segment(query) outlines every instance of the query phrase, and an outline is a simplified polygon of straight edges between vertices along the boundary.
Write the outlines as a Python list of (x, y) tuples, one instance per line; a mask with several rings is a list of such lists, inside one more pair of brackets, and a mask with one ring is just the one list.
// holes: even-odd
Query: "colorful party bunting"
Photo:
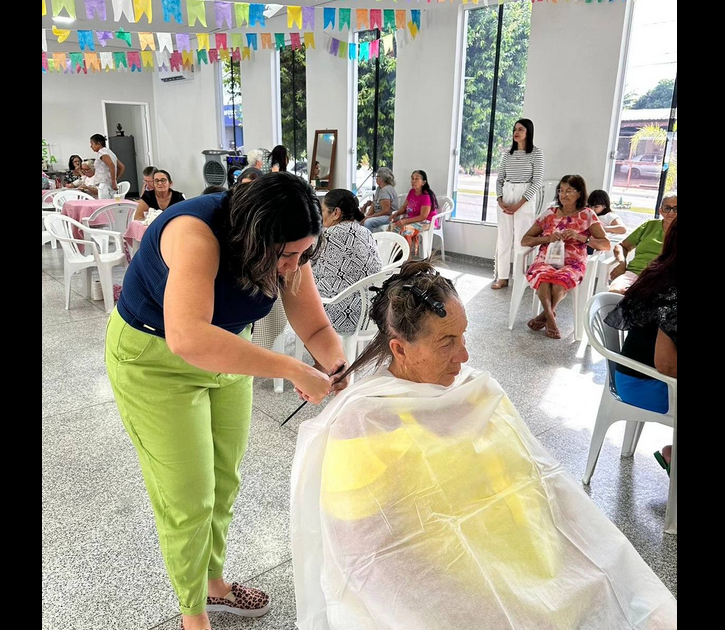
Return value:
[(165, 33), (157, 33), (158, 45), (159, 50), (162, 51), (166, 49), (169, 53), (173, 52), (173, 47), (171, 33), (163, 32)]
[(251, 48), (256, 51), (258, 46), (257, 41), (257, 34), (253, 33), (248, 33), (246, 34), (247, 44), (249, 48)]
[(275, 33), (275, 46), (276, 50), (280, 50), (284, 48), (285, 46), (285, 34), (283, 33)]
[(84, 53), (84, 62), (87, 69), (93, 72), (101, 72), (101, 66), (99, 57), (97, 53)]
[(370, 29), (382, 29), (383, 24), (382, 21), (382, 10), (378, 9), (370, 9)]
[(316, 49), (315, 48), (315, 36), (313, 32), (305, 32), (304, 35), (304, 44), (306, 48)]
[(207, 24), (205, 10), (205, 2), (202, 0), (187, 0), (187, 12), (188, 26), (190, 27), (195, 25), (197, 21), (201, 23), (202, 26), (207, 27)]
[(219, 50), (223, 49), (227, 49), (227, 34), (223, 33), (216, 33), (215, 36), (215, 48)]
[(223, 24), (226, 23), (228, 28), (233, 28), (232, 13), (232, 4), (228, 2), (217, 2), (214, 4), (215, 12), (215, 21), (217, 28), (223, 28)]
[(135, 71), (140, 72), (142, 71), (142, 64), (140, 52), (136, 51), (132, 51), (127, 53), (127, 59), (130, 66), (131, 72)]
[(249, 3), (235, 3), (234, 6), (236, 19), (238, 28), (245, 24), (249, 24)]
[(420, 30), (421, 24), (421, 14), (420, 10), (415, 9), (411, 9), (411, 18), (412, 22), (416, 25), (417, 29)]
[(370, 42), (370, 52), (371, 58), (377, 59), (379, 55), (379, 48), (380, 40), (374, 40)]
[(349, 60), (356, 60), (357, 58), (357, 45), (353, 43), (349, 43), (348, 46), (348, 56)]
[(386, 9), (383, 13), (384, 13), (384, 29), (389, 30), (387, 29), (394, 30), (395, 28), (395, 10)]
[(47, 11), (46, 2), (45, 0), (42, 0), (42, 16), (43, 16), (47, 15)]
[(219, 56), (220, 60), (225, 61), (229, 61), (230, 57), (229, 49), (225, 48), (221, 48), (223, 49), (218, 49), (219, 51)]
[(272, 33), (261, 33), (261, 48), (264, 50), (273, 48), (272, 39)]
[(93, 35), (93, 31), (89, 30), (78, 30), (77, 33), (78, 41), (80, 49), (83, 51), (87, 48), (91, 51), (95, 51), (95, 47)]
[(119, 69), (123, 67), (128, 68), (128, 62), (126, 52), (112, 52), (115, 68)]
[(370, 28), (369, 17), (369, 9), (356, 9), (356, 22), (358, 30), (366, 30)]
[(140, 46), (141, 50), (149, 49), (152, 51), (156, 51), (156, 46), (154, 38), (154, 33), (150, 32), (139, 32), (139, 38)]
[(171, 18), (173, 17), (177, 23), (181, 24), (183, 20), (181, 5), (181, 0), (162, 0), (163, 18), (165, 22), (170, 22)]
[(258, 24), (263, 27), (265, 26), (265, 18), (264, 14), (265, 4), (250, 4), (249, 21), (249, 27), (254, 26)]
[[(133, 0), (112, 0), (112, 4), (114, 12), (114, 21), (118, 22), (121, 18), (124, 14), (129, 22), (135, 22), (133, 7)], [(119, 66), (117, 62), (115, 62), (117, 69)], [(125, 62), (125, 56), (124, 58), (124, 64)]]
[(315, 7), (302, 7), (303, 23), (303, 29), (308, 29), (314, 32), (315, 26)]
[(416, 38), (419, 30), (415, 23), (411, 20), (408, 24), (408, 25), (411, 35), (414, 39)]
[(330, 54), (334, 55), (338, 55), (339, 51), (339, 49), (340, 41), (336, 39), (332, 39), (330, 47)]
[(114, 34), (110, 31), (96, 31), (96, 37), (98, 41), (101, 46), (105, 47), (110, 40), (114, 39)]
[(242, 51), (242, 60), (249, 59), (251, 59), (251, 48), (249, 47), (244, 47)]
[(105, 0), (85, 0), (85, 4), (86, 16), (89, 20), (94, 19), (94, 16), (101, 20), (105, 21), (107, 18)]
[(150, 51), (142, 51), (141, 56), (143, 67), (147, 67), (154, 68), (154, 52)]
[(209, 62), (208, 57), (207, 50), (205, 49), (198, 49), (197, 52), (197, 63), (200, 64), (204, 63), (202, 64), (208, 65)]
[(231, 33), (230, 42), (230, 48), (235, 49), (242, 48), (243, 44), (242, 33)]
[(396, 24), (396, 28), (399, 29), (405, 30), (406, 26), (406, 10), (395, 10)]
[(209, 33), (196, 33), (197, 41), (197, 50), (207, 50), (210, 48), (209, 43)]
[(351, 9), (347, 8), (342, 8), (338, 10), (339, 19), (339, 30), (343, 30), (345, 27), (349, 29), (351, 28)]
[(287, 24), (288, 28), (293, 28), (294, 24), (298, 29), (302, 29), (302, 7), (288, 6), (287, 9)]
[(360, 60), (364, 61), (368, 61), (370, 57), (369, 58), (369, 54), (370, 42), (365, 42), (360, 44), (359, 56)]
[(76, 15), (75, 0), (52, 0), (53, 13), (53, 17), (57, 17), (64, 8), (70, 18), (76, 19)]
[(42, 71), (45, 73), (49, 72), (49, 69), (47, 52), (42, 52)]
[(85, 71), (84, 64), (83, 53), (79, 52), (71, 52), (69, 55), (71, 66), (74, 72), (79, 73), (83, 68)]
[(340, 41), (339, 44), (339, 57), (343, 59), (347, 59), (348, 55), (348, 44), (349, 43)]
[(301, 41), (300, 34), (298, 33), (290, 33), (290, 37), (291, 45), (292, 50), (297, 50), (301, 48)]
[(170, 67), (172, 71), (180, 71), (183, 64), (183, 60), (181, 52), (175, 52), (170, 55)]
[(54, 25), (52, 29), (53, 34), (57, 37), (57, 41), (60, 43), (64, 42), (70, 35), (71, 31), (67, 29), (59, 29)]
[[(156, 66), (159, 71), (166, 71), (170, 66), (170, 57), (169, 53), (164, 50), (161, 50), (154, 53), (155, 56)], [(172, 54), (175, 54), (172, 50)]]
[(56, 71), (60, 72), (61, 70), (65, 70), (66, 66), (66, 57), (65, 53), (53, 53), (53, 60)]
[(334, 29), (335, 25), (336, 9), (334, 8), (329, 8), (325, 7), (323, 10), (324, 25), (324, 29), (330, 28)]
[(191, 51), (190, 34), (186, 33), (177, 33), (175, 37), (176, 39), (176, 45), (177, 51), (183, 52), (184, 51)]
[(115, 32), (115, 38), (119, 39), (126, 42), (130, 48), (132, 44), (132, 37), (131, 33), (126, 31), (122, 28)]
[(208, 51), (209, 58), (209, 62), (212, 63), (218, 63), (219, 59), (219, 51), (213, 48)]
[(46, 52), (47, 50), (47, 40), (46, 29), (42, 29), (42, 51)]
[(189, 68), (193, 66), (194, 60), (194, 52), (190, 50), (188, 51), (182, 51), (182, 68)]
[(113, 53), (109, 52), (100, 52), (100, 58), (102, 69), (107, 72), (114, 69), (115, 67), (113, 59)]
[(147, 19), (149, 24), (152, 22), (152, 0), (133, 0), (135, 19), (136, 22), (139, 22), (142, 16), (145, 15)]
[(388, 54), (394, 50), (394, 36), (391, 34), (383, 37), (382, 40), (385, 54)]

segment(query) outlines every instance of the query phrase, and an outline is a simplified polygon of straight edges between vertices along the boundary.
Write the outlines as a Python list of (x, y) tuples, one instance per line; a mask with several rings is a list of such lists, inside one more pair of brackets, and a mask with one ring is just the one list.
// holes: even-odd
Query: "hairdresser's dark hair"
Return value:
[(324, 206), (332, 213), (338, 207), (341, 211), (341, 221), (363, 221), (364, 215), (359, 208), (359, 202), (357, 198), (353, 193), (346, 189), (333, 189), (325, 195), (323, 202)]
[[(369, 316), (378, 327), (378, 333), (358, 358), (347, 370), (343, 376), (374, 363), (378, 367), (391, 358), (390, 339), (399, 338), (409, 342), (415, 342), (426, 328), (424, 322), (425, 318), (429, 316), (438, 317), (428, 303), (439, 302), (444, 305), (453, 297), (458, 299), (458, 294), (451, 281), (438, 274), (429, 260), (405, 262), (397, 273), (385, 281), (372, 300)], [(423, 292), (429, 300), (424, 301), (410, 289), (414, 287)]]
[[(230, 194), (223, 197), (223, 205), (228, 212), (223, 233), (227, 236), (224, 245), (230, 268), (241, 287), (251, 290), (252, 295), (263, 294), (269, 297), (277, 297), (281, 284), (277, 267), (286, 244), (320, 234), (322, 227), (320, 204), (312, 188), (302, 179), (290, 173), (281, 172), (265, 174), (254, 182), (236, 185)], [(320, 239), (303, 254), (299, 262), (300, 267), (317, 254)], [(299, 272), (292, 280), (292, 291), (299, 276)]]

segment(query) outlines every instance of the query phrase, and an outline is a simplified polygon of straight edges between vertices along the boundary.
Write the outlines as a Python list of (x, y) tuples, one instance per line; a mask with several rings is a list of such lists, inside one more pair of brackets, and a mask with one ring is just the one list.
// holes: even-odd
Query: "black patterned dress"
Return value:
[[(359, 280), (382, 270), (382, 264), (375, 241), (371, 232), (354, 221), (344, 221), (324, 230), (321, 253), (313, 268), (314, 277), (321, 297), (328, 298), (333, 297)], [(336, 332), (342, 335), (352, 334), (356, 329), (361, 310), (361, 297), (357, 293), (338, 304), (325, 306), (326, 312)]]

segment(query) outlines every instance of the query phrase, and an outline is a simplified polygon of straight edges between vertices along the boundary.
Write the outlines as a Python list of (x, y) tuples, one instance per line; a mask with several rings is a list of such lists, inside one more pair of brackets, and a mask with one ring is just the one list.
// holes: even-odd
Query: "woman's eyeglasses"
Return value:
[(169, 180), (165, 178), (163, 179), (154, 179), (154, 184), (161, 184), (168, 183)]
[(664, 214), (674, 213), (677, 214), (677, 206), (662, 205), (661, 212)]

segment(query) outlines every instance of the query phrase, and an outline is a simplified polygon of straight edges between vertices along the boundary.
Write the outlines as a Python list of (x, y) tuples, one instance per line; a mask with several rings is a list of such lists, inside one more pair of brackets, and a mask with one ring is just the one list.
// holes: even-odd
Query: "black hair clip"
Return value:
[(442, 318), (447, 315), (444, 304), (430, 297), (427, 292), (425, 292), (418, 287), (411, 285), (403, 285), (403, 289), (409, 290), (413, 295), (424, 303), (440, 317)]

